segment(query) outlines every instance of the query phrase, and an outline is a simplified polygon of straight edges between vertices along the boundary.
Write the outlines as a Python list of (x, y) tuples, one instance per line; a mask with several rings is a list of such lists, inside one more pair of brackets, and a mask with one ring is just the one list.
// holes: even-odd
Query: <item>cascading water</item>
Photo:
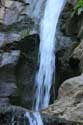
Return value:
[(39, 112), (35, 112), (31, 113), (27, 112), (26, 115), (27, 119), (28, 117), (29, 123), (31, 125), (43, 125), (43, 122)]
[(36, 76), (36, 87), (37, 87), (36, 91), (36, 95), (35, 99), (36, 97), (35, 109), (38, 110), (44, 108), (46, 108), (48, 106), (50, 97), (50, 91), (52, 84), (53, 74), (55, 70), (55, 47), (56, 43), (55, 38), (56, 29), (58, 20), (59, 17), (64, 4), (65, 0), (47, 0), (46, 5), (44, 16), (41, 22), (40, 27), (40, 46), (39, 50), (40, 62), (39, 70)]
[[(37, 111), (44, 108), (48, 107), (49, 102), (50, 98), (50, 91), (52, 84), (53, 74), (55, 70), (55, 50), (56, 42), (55, 37), (56, 29), (59, 17), (62, 10), (64, 6), (66, 0), (47, 0), (46, 3), (46, 5), (44, 15), (41, 21), (40, 26), (40, 41), (39, 56), (39, 60), (40, 64), (39, 65), (39, 69), (36, 75), (36, 79), (35, 81), (36, 87), (36, 91), (34, 105), (34, 109)], [(38, 115), (35, 113), (33, 113), (33, 115), (36, 119), (36, 121), (33, 120), (33, 116), (32, 118), (29, 113), (26, 113), (27, 118), (28, 117), (30, 125), (36, 125), (37, 122), (37, 125), (43, 125), (43, 123), (41, 119), (40, 115), (39, 113), (37, 118), (36, 116)]]

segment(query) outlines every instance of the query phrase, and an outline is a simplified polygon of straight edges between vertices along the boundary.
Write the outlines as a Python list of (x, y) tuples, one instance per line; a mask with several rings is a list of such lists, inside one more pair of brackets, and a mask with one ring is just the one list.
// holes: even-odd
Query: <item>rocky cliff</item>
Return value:
[[(7, 105), (12, 104), (24, 106), (28, 108), (30, 108), (32, 104), (33, 98), (33, 89), (32, 87), (33, 85), (36, 61), (37, 59), (36, 60), (37, 51), (35, 51), (38, 47), (39, 38), (38, 31), (38, 23), (41, 16), (35, 15), (35, 13), (33, 14), (34, 11), (39, 8), (34, 8), (34, 7), (37, 1), (35, 1), (35, 3), (30, 3), (30, 1), (24, 0), (26, 1), (21, 1), (5, 0), (1, 0), (0, 3), (0, 77), (1, 75), (0, 82), (0, 105)], [(43, 4), (43, 2), (42, 2), (41, 4), (37, 3), (39, 4), (36, 6)], [(30, 91), (31, 89), (32, 91), (32, 92)], [(24, 91), (23, 92), (23, 93), (20, 92)], [(40, 7), (39, 10), (40, 12)], [(34, 73), (33, 71), (34, 69)], [(28, 94), (27, 92), (28, 90)]]
[[(28, 0), (1, 0), (0, 3), (0, 118), (2, 118), (3, 114), (7, 112), (12, 112), (17, 116), (19, 115), (18, 114), (22, 116), (24, 112), (28, 109), (31, 109), (33, 103), (34, 89), (34, 78), (37, 66), (37, 58), (39, 42), (39, 24), (42, 17), (45, 3), (45, 0), (40, 1), (34, 0), (36, 1), (32, 2)], [(56, 57), (57, 55), (56, 64), (57, 65), (56, 72), (57, 70), (55, 83), (54, 85), (52, 95), (51, 93), (52, 101), (54, 94), (56, 99), (54, 103), (55, 104), (50, 105), (46, 110), (42, 111), (43, 116), (45, 116), (45, 120), (49, 123), (48, 124), (52, 124), (52, 120), (54, 125), (55, 123), (60, 124), (59, 123), (60, 119), (63, 124), (64, 125), (68, 125), (70, 120), (71, 121), (75, 121), (75, 125), (79, 123), (79, 122), (83, 124), (83, 13), (82, 11), (79, 15), (77, 14), (72, 14), (72, 10), (76, 4), (76, 0), (68, 0), (68, 1), (61, 15), (60, 20), (58, 25), (57, 36), (57, 46)], [(69, 122), (65, 123), (65, 120)], [(58, 121), (56, 118), (58, 117)], [(59, 122), (57, 123), (56, 120)], [(49, 118), (49, 122), (48, 121)]]

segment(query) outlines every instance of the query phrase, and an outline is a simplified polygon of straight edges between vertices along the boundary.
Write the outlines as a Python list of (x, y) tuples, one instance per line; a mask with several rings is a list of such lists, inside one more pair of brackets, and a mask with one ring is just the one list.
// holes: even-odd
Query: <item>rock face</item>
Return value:
[(16, 97), (17, 95), (17, 87), (15, 83), (16, 82), (15, 73), (15, 67), (19, 59), (20, 53), (21, 52), (17, 50), (17, 52), (15, 49), (14, 51), (6, 52), (1, 52), (0, 55), (0, 106), (2, 105), (6, 105), (10, 104), (11, 99)]
[[(34, 78), (36, 63), (37, 52), (38, 44), (39, 40), (37, 30), (38, 26), (37, 26), (41, 16), (35, 15), (34, 11), (39, 9), (39, 14), (41, 9), (41, 6), (44, 1), (38, 3), (37, 7), (34, 10), (34, 6), (36, 3), (38, 1), (35, 1), (35, 3), (32, 3), (28, 0), (29, 1), (25, 0), (1, 0), (0, 3), (0, 103), (1, 107), (0, 107), (1, 109), (2, 105), (20, 105), (30, 109), (32, 106), (33, 96), (34, 86), (33, 89), (32, 89)], [(30, 91), (28, 90), (32, 90), (32, 92)], [(26, 92), (29, 91), (28, 93)], [(33, 70), (34, 68), (34, 72)]]

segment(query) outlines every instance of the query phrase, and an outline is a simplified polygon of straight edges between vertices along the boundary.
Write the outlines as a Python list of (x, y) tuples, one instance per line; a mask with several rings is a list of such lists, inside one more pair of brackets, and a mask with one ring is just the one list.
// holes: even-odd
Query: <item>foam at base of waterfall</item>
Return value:
[(43, 125), (43, 122), (41, 116), (39, 112), (33, 112), (29, 113), (31, 112), (26, 112), (25, 115), (25, 117), (27, 117), (29, 121), (29, 124), (32, 125)]

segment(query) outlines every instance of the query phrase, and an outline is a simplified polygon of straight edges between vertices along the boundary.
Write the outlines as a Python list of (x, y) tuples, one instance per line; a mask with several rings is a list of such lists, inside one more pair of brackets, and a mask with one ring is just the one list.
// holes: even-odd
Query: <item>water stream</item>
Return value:
[(29, 121), (29, 124), (32, 125), (43, 125), (43, 122), (41, 116), (39, 112), (35, 112), (31, 113), (30, 112), (26, 112), (26, 114), (25, 114)]
[[(66, 0), (47, 0), (46, 3), (45, 8), (44, 15), (41, 21), (40, 26), (40, 39), (39, 56), (39, 69), (36, 75), (35, 83), (36, 89), (35, 96), (34, 107), (33, 107), (35, 111), (39, 111), (40, 110), (45, 108), (48, 107), (50, 99), (50, 92), (53, 81), (53, 75), (55, 71), (56, 65), (55, 67), (55, 63), (56, 55), (55, 57), (56, 45), (56, 36), (55, 36), (57, 28), (57, 24), (59, 19), (59, 17), (64, 6)], [(33, 117), (31, 117), (30, 113), (26, 113), (26, 115), (29, 120), (30, 125), (43, 125), (43, 123), (40, 114), (37, 112), (35, 113), (33, 113)], [(38, 8), (38, 3), (37, 6)], [(40, 1), (39, 3), (41, 3)], [(34, 119), (35, 117), (35, 121)]]

